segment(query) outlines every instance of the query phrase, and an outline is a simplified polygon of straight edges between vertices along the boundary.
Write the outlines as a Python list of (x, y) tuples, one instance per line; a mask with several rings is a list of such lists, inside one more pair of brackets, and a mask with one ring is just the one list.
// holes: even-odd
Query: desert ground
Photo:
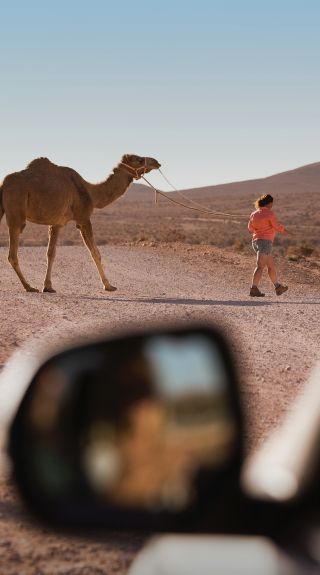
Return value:
[[(0, 302), (1, 338), (0, 361), (3, 371), (28, 349), (37, 348), (47, 339), (60, 341), (94, 331), (108, 334), (156, 323), (202, 321), (219, 325), (230, 339), (237, 363), (246, 427), (247, 452), (257, 449), (281, 420), (300, 391), (320, 353), (320, 273), (319, 166), (313, 167), (311, 173), (284, 175), (269, 184), (264, 180), (185, 192), (191, 197), (214, 209), (244, 214), (251, 212), (253, 199), (263, 190), (273, 190), (276, 199), (275, 210), (279, 218), (295, 232), (294, 239), (278, 238), (275, 247), (280, 280), (289, 285), (289, 291), (279, 298), (275, 296), (267, 277), (263, 279), (264, 299), (249, 299), (248, 292), (254, 261), (245, 219), (219, 218), (175, 207), (161, 199), (155, 206), (153, 192), (140, 186), (128, 191), (124, 198), (94, 215), (93, 225), (108, 277), (119, 289), (113, 293), (103, 292), (94, 265), (73, 224), (69, 224), (62, 235), (53, 272), (53, 283), (57, 294), (25, 293), (7, 261), (7, 232), (5, 220), (0, 225)], [(4, 464), (0, 476), (0, 573), (8, 575), (123, 575), (148, 535), (127, 533), (101, 533), (79, 539), (51, 532), (47, 526), (32, 525), (14, 487), (7, 468)], [(20, 264), (31, 283), (41, 289), (45, 271), (47, 228), (28, 224), (23, 234), (20, 252)], [(6, 401), (6, 391), (0, 383), (1, 402)]]

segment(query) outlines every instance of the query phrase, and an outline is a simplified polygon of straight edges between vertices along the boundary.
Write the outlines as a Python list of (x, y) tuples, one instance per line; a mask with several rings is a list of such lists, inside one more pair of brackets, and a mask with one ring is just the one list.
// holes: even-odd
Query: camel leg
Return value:
[(21, 229), (16, 227), (14, 228), (9, 228), (9, 251), (8, 260), (18, 276), (22, 284), (26, 291), (31, 292), (38, 292), (39, 290), (35, 288), (31, 287), (24, 277), (19, 265), (18, 259), (18, 255), (19, 237)]
[(115, 291), (116, 287), (112, 286), (109, 282), (105, 275), (101, 262), (101, 256), (99, 251), (96, 245), (93, 234), (92, 225), (90, 221), (89, 221), (84, 224), (78, 225), (84, 242), (90, 252), (93, 259), (99, 272), (105, 291)]
[(47, 250), (47, 267), (46, 274), (44, 282), (43, 292), (55, 293), (57, 291), (52, 288), (51, 275), (52, 268), (56, 253), (56, 248), (58, 237), (60, 230), (60, 226), (49, 226), (48, 232), (49, 238)]

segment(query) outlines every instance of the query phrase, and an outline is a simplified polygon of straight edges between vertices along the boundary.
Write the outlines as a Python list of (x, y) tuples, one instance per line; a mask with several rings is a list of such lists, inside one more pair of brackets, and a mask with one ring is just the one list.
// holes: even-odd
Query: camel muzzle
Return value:
[(156, 160), (152, 158), (149, 159), (150, 163), (150, 169), (159, 169), (161, 166), (161, 164)]

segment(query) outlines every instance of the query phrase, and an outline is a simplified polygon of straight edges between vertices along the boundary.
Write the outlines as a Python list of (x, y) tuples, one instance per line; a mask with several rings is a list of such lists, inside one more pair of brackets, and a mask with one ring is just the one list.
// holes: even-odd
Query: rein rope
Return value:
[(194, 211), (217, 216), (221, 216), (235, 218), (248, 219), (248, 216), (243, 214), (234, 214), (212, 210), (203, 206), (200, 204), (185, 196), (174, 187), (162, 172), (159, 168), (159, 171), (162, 176), (178, 195), (189, 202), (193, 204), (193, 206), (187, 205), (172, 198), (164, 192), (162, 192), (157, 189), (146, 179), (144, 175), (141, 175), (141, 177), (155, 192), (155, 199), (157, 202), (157, 193), (173, 203)]
[(136, 179), (142, 179), (155, 191), (155, 201), (157, 204), (157, 198), (158, 194), (164, 197), (171, 202), (175, 204), (191, 210), (206, 214), (239, 219), (247, 219), (249, 216), (242, 214), (235, 214), (213, 210), (204, 206), (201, 204), (189, 198), (183, 194), (176, 188), (173, 185), (163, 173), (159, 167), (158, 171), (164, 179), (178, 195), (192, 205), (188, 205), (170, 197), (166, 192), (163, 192), (154, 187), (145, 177), (147, 170), (147, 159), (144, 157), (144, 166), (139, 168), (135, 168), (124, 162), (119, 163), (126, 168), (126, 171)]

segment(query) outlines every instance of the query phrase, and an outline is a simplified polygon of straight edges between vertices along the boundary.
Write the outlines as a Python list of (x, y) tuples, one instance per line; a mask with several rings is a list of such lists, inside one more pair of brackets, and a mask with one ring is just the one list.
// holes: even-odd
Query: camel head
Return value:
[(159, 169), (161, 165), (156, 159), (148, 157), (141, 157), (137, 155), (126, 154), (121, 158), (120, 166), (136, 179), (140, 178), (145, 174), (149, 172), (154, 169)]

